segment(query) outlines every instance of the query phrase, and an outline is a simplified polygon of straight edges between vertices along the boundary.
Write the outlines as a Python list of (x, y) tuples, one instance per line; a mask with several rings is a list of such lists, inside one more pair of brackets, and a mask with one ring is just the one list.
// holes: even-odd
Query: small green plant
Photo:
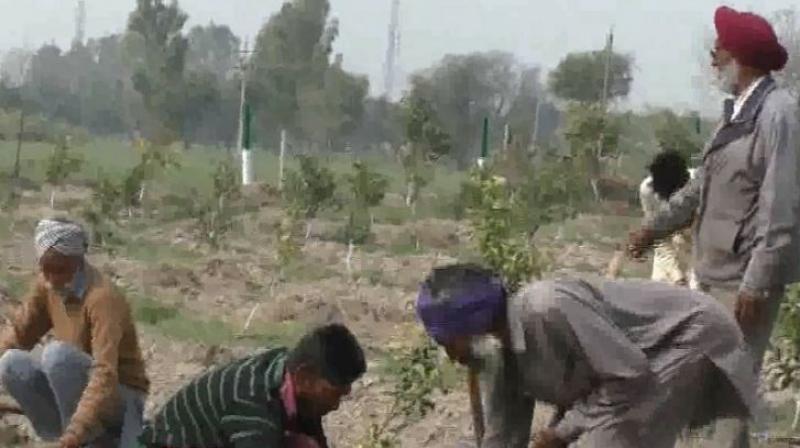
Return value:
[(348, 220), (344, 230), (343, 240), (355, 244), (363, 244), (371, 239), (371, 230), (372, 218), (371, 209), (381, 203), (385, 196), (389, 183), (386, 177), (370, 169), (368, 165), (360, 161), (355, 161), (353, 165), (353, 173), (345, 178), (349, 188), (351, 197), (349, 203)]
[(80, 171), (83, 164), (83, 159), (80, 155), (72, 154), (69, 148), (70, 137), (62, 137), (56, 144), (50, 156), (46, 161), (45, 172), (46, 180), (51, 186), (50, 207), (54, 209), (55, 203), (56, 191), (62, 188), (69, 176)]
[(800, 287), (795, 286), (788, 289), (786, 296), (782, 304), (779, 318), (777, 331), (771, 349), (765, 357), (764, 369), (764, 377), (767, 387), (773, 390), (781, 390), (790, 389), (797, 391), (800, 387)]
[(132, 218), (134, 209), (142, 207), (146, 192), (147, 183), (165, 169), (174, 168), (179, 168), (180, 164), (176, 156), (166, 148), (149, 143), (145, 143), (141, 148), (140, 160), (138, 164), (131, 169), (120, 185), (120, 198), (124, 206), (128, 212), (128, 216)]
[(335, 205), (335, 195), (336, 187), (334, 175), (329, 169), (321, 165), (316, 157), (302, 155), (298, 157), (300, 165), (299, 171), (289, 171), (286, 176), (283, 193), (284, 199), (292, 204), (306, 221), (306, 229), (305, 240), (308, 240), (312, 230), (313, 221), (321, 210)]
[(478, 203), (469, 212), (473, 230), (473, 239), (477, 242), (479, 251), (485, 263), (491, 268), (502, 275), (509, 289), (514, 290), (533, 276), (540, 274), (536, 253), (525, 233), (515, 230), (514, 216), (516, 208), (520, 206), (519, 198), (503, 178), (491, 174), (489, 170), (476, 170), (472, 175), (473, 181), (478, 185), (479, 191)]
[(235, 211), (234, 202), (241, 198), (241, 187), (237, 172), (230, 161), (225, 160), (218, 163), (213, 176), (214, 193), (212, 198), (207, 199), (194, 213), (197, 228), (203, 240), (214, 250), (219, 248), (223, 239), (234, 227), (234, 221)]
[(364, 440), (357, 448), (392, 448), (399, 447), (399, 435), (404, 429), (426, 417), (436, 406), (432, 396), (437, 390), (447, 393), (438, 360), (438, 348), (426, 337), (424, 341), (404, 350), (399, 356), (393, 371), (396, 380), (391, 393), (392, 403), (384, 418), (378, 423), (370, 425)]

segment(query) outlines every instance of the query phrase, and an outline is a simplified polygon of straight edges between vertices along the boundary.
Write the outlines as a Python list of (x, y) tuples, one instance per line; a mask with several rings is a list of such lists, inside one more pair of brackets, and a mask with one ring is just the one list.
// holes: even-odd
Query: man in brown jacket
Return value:
[[(696, 274), (701, 287), (726, 305), (735, 316), (745, 336), (745, 342), (755, 361), (754, 369), (758, 372), (787, 285), (800, 281), (800, 124), (797, 99), (776, 84), (770, 73), (783, 69), (787, 61), (787, 52), (779, 42), (770, 24), (760, 16), (720, 7), (715, 14), (717, 41), (711, 56), (722, 88), (736, 98), (726, 100), (723, 119), (704, 151), (702, 164), (695, 178), (682, 190), (671, 197), (668, 206), (653, 216), (646, 218), (642, 228), (631, 236), (629, 251), (635, 256), (689, 222), (693, 215), (698, 214), (694, 226), (694, 258)], [(749, 447), (746, 424), (732, 421), (729, 429), (718, 433), (734, 439), (718, 446)]]
[[(35, 238), (39, 272), (20, 310), (0, 340), (0, 380), (7, 391), (17, 401), (39, 436), (46, 440), (59, 440), (61, 448), (77, 448), (81, 446), (106, 446), (110, 443), (121, 448), (133, 447), (142, 427), (143, 407), (149, 385), (130, 309), (125, 299), (104, 276), (86, 261), (87, 237), (81, 225), (65, 220), (41, 220), (37, 227)], [(40, 362), (28, 352), (51, 330), (55, 340), (44, 347)]]

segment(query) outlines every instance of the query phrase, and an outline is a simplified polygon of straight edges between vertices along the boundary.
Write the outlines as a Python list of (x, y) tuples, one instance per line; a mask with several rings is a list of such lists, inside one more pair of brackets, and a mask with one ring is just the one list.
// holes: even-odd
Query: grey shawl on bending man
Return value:
[[(486, 435), (482, 446), (492, 448), (521, 448), (529, 445), (534, 401), (550, 402), (567, 410), (555, 428), (560, 437), (571, 442), (595, 431), (635, 431), (627, 436), (632, 444), (661, 442), (664, 437), (646, 433), (650, 427), (673, 425), (675, 437), (683, 426), (705, 424), (720, 416), (748, 416), (754, 407), (756, 380), (749, 355), (743, 348), (742, 333), (724, 307), (705, 294), (660, 283), (640, 281), (608, 281), (597, 287), (578, 280), (560, 280), (533, 283), (511, 298), (507, 307), (512, 345), (501, 363), (482, 371), (486, 414)], [(688, 396), (667, 398), (672, 385), (693, 374), (697, 376), (696, 386)], [(683, 403), (688, 400), (695, 404), (679, 422), (665, 422), (663, 416), (676, 415), (663, 408), (671, 403)], [(708, 366), (703, 372), (695, 366)]]

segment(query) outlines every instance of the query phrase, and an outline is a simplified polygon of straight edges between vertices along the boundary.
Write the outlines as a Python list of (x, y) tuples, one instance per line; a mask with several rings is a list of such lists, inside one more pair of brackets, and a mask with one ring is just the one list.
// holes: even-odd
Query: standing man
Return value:
[[(500, 279), (490, 271), (472, 265), (452, 265), (434, 269), (421, 286), (416, 310), (429, 335), (446, 350), (450, 358), (479, 372), (485, 387), (485, 433), (480, 445), (484, 448), (529, 448), (534, 405), (537, 400), (557, 406), (565, 412), (537, 434), (533, 448), (563, 448), (581, 439), (588, 448), (672, 448), (683, 428), (702, 426), (721, 416), (749, 417), (756, 384), (752, 363), (742, 344), (742, 332), (723, 306), (704, 293), (661, 283), (645, 281), (608, 281), (596, 286), (577, 279), (534, 282), (510, 297)], [(500, 342), (497, 350), (486, 350), (485, 338)]]
[[(630, 236), (629, 251), (634, 257), (686, 224), (697, 214), (694, 229), (694, 258), (696, 274), (702, 287), (725, 304), (735, 316), (744, 333), (746, 343), (755, 360), (755, 371), (759, 370), (786, 286), (800, 280), (800, 128), (797, 99), (776, 84), (770, 73), (782, 69), (787, 61), (787, 52), (779, 42), (771, 25), (762, 17), (721, 6), (714, 15), (717, 37), (711, 57), (721, 88), (736, 97), (725, 102), (723, 119), (704, 153), (702, 166), (688, 186), (671, 198), (669, 206), (660, 213), (644, 221), (643, 227)], [(740, 421), (731, 424), (730, 430), (719, 431), (732, 437), (730, 447), (749, 447), (746, 424)]]
[[(645, 217), (651, 217), (656, 214), (664, 207), (668, 206), (670, 197), (687, 183), (697, 172), (693, 169), (688, 169), (684, 157), (676, 151), (663, 151), (656, 156), (648, 167), (650, 174), (641, 184), (639, 193), (640, 201)], [(651, 280), (665, 282), (682, 286), (688, 285), (691, 289), (697, 289), (698, 285), (691, 264), (689, 247), (691, 239), (684, 228), (669, 238), (661, 242), (655, 247)]]
[[(61, 448), (118, 446), (122, 448), (133, 448), (142, 426), (144, 403), (149, 385), (130, 309), (125, 299), (102, 274), (89, 264), (84, 257), (88, 246), (86, 231), (78, 224), (67, 220), (47, 219), (37, 224), (35, 241), (39, 272), (23, 305), (0, 341), (0, 380), (7, 391), (19, 404), (38, 435), (45, 440), (59, 440)], [(28, 353), (50, 330), (56, 339), (44, 347), (40, 361)]]

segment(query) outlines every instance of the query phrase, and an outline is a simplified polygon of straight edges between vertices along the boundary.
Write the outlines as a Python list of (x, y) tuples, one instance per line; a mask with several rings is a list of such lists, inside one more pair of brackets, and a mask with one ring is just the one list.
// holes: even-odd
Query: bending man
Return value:
[[(417, 304), (418, 313), (430, 336), (445, 348), (451, 359), (480, 371), (489, 393), (484, 397), (486, 430), (482, 448), (521, 448), (529, 446), (534, 401), (542, 401), (566, 410), (562, 417), (536, 436), (535, 448), (565, 447), (583, 437), (589, 447), (642, 448), (672, 448), (683, 428), (701, 426), (721, 416), (748, 417), (752, 408), (756, 383), (746, 351), (742, 349), (742, 335), (732, 317), (714, 299), (698, 292), (657, 282), (605, 282), (599, 288), (579, 280), (544, 281), (533, 283), (509, 298), (501, 281), (488, 271), (470, 265), (454, 265), (433, 270), (422, 286)], [(485, 363), (475, 344), (485, 336), (500, 342), (499, 364)]]
[(234, 362), (211, 371), (193, 381), (175, 394), (164, 406), (147, 426), (140, 440), (147, 448), (279, 448), (328, 448), (321, 421), (324, 415), (339, 408), (341, 399), (350, 393), (352, 383), (362, 376), (366, 369), (364, 354), (354, 336), (343, 326), (334, 324), (319, 328), (303, 337), (296, 347), (290, 351), (283, 348), (272, 349)]

